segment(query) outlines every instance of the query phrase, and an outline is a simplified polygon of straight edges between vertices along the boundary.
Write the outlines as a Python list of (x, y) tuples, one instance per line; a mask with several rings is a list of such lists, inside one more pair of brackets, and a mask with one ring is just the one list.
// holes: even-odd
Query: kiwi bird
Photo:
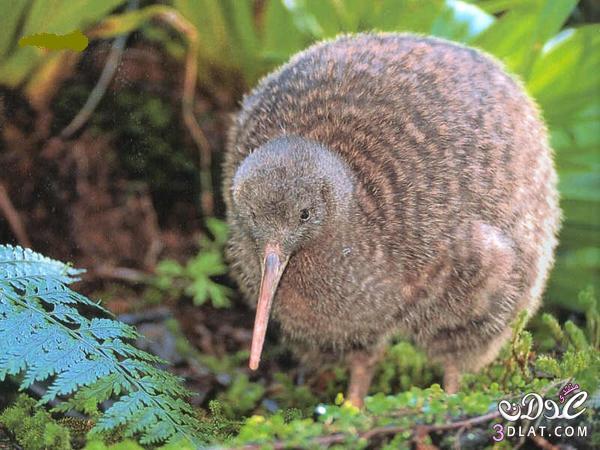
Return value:
[(308, 362), (336, 358), (349, 363), (348, 399), (360, 406), (371, 382), (374, 368), (390, 336), (403, 333), (444, 367), (444, 387), (449, 393), (458, 390), (461, 372), (477, 370), (492, 361), (510, 334), (510, 323), (521, 310), (536, 312), (552, 262), (560, 220), (555, 171), (544, 125), (537, 108), (518, 80), (507, 74), (499, 62), (479, 51), (439, 39), (401, 34), (359, 34), (313, 45), (261, 81), (244, 100), (230, 132), (224, 164), (224, 192), (231, 235), (226, 255), (243, 294), (257, 306), (249, 366), (257, 369), (270, 316), (278, 322), (284, 339)]

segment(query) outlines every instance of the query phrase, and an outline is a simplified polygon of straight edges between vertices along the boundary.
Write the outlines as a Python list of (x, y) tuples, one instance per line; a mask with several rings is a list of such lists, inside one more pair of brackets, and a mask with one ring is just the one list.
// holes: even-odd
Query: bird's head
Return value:
[(278, 284), (290, 258), (299, 250), (313, 244), (327, 230), (334, 230), (348, 221), (349, 207), (353, 193), (353, 185), (348, 167), (338, 156), (318, 143), (297, 137), (286, 136), (274, 139), (253, 151), (240, 165), (234, 177), (232, 186), (233, 208), (236, 220), (253, 241), (261, 263), (261, 278), (250, 360), (250, 368), (257, 369), (260, 359), (272, 303)]

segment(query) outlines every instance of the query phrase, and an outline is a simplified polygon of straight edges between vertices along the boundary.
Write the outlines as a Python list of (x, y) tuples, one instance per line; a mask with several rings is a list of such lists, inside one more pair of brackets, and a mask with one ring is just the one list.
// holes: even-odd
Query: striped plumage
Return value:
[[(244, 101), (231, 132), (224, 167), (224, 190), (231, 233), (228, 255), (233, 273), (244, 293), (254, 302), (259, 292), (264, 243), (283, 238), (268, 233), (294, 233), (290, 228), (307, 186), (331, 178), (334, 194), (316, 200), (327, 211), (315, 230), (289, 244), (289, 260), (273, 300), (273, 315), (292, 344), (312, 354), (367, 354), (382, 344), (390, 334), (402, 331), (450, 369), (475, 370), (493, 359), (509, 332), (510, 323), (521, 308), (536, 311), (553, 257), (559, 220), (556, 178), (545, 129), (536, 107), (518, 81), (506, 74), (498, 62), (476, 50), (432, 38), (392, 34), (367, 34), (343, 37), (311, 47), (265, 78)], [(339, 189), (339, 183), (350, 183), (350, 193)]]

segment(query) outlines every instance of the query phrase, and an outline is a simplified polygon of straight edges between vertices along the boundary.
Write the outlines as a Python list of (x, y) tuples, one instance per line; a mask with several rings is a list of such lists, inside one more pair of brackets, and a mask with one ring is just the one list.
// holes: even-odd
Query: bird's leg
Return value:
[(460, 372), (458, 368), (454, 363), (450, 362), (446, 362), (444, 365), (444, 379), (443, 377), (444, 390), (449, 394), (454, 394), (458, 392), (460, 384), (460, 380), (461, 376)]
[(382, 349), (367, 351), (368, 350), (355, 351), (349, 354), (347, 360), (349, 365), (350, 377), (347, 393), (347, 398), (350, 403), (357, 407), (361, 408), (364, 402), (364, 398), (367, 394), (373, 377), (376, 365), (383, 355), (383, 347)]

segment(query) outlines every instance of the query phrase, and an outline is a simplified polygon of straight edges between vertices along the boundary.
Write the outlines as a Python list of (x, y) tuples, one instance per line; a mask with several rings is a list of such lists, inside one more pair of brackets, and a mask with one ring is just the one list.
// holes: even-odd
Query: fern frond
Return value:
[(79, 280), (78, 275), (84, 273), (84, 270), (75, 269), (59, 261), (44, 256), (29, 249), (24, 249), (18, 246), (4, 245), (0, 245), (0, 273), (2, 280), (18, 279), (22, 277), (28, 278), (36, 275), (55, 278), (65, 284), (69, 284), (75, 281)]
[(22, 375), (20, 389), (26, 389), (36, 382), (50, 381), (49, 388), (40, 401), (41, 405), (55, 399), (60, 402), (56, 410), (65, 411), (73, 408), (88, 413), (97, 411), (98, 404), (110, 398), (118, 399), (99, 419), (93, 432), (104, 432), (122, 425), (127, 436), (139, 435), (142, 443), (178, 440), (184, 438), (199, 443), (199, 438), (194, 436), (199, 425), (192, 408), (180, 398), (190, 395), (177, 377), (154, 367), (161, 359), (133, 347), (129, 342), (139, 336), (133, 327), (108, 318), (87, 318), (77, 309), (83, 306), (92, 307), (98, 312), (105, 312), (104, 308), (67, 287), (83, 272), (31, 251), (11, 246), (0, 246), (0, 382), (8, 375)]

